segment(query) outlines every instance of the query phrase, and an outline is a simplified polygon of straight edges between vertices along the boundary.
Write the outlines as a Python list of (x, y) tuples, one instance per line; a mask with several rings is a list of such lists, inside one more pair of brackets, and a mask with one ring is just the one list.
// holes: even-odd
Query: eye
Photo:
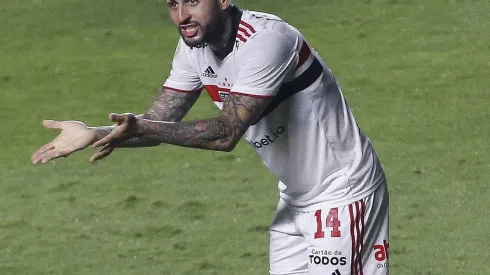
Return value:
[(177, 3), (174, 1), (168, 1), (167, 3), (170, 9), (173, 9), (177, 7)]
[(199, 1), (197, 0), (189, 0), (189, 3), (192, 5), (197, 5)]

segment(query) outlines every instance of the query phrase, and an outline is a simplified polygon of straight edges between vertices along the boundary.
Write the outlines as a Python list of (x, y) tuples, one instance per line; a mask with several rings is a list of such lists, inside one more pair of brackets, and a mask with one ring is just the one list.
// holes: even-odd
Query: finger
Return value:
[(107, 135), (101, 139), (97, 141), (92, 144), (92, 147), (96, 148), (97, 147), (103, 146), (108, 144), (116, 138), (117, 136), (116, 134), (118, 129), (118, 125), (120, 125), (119, 121), (121, 120), (119, 116), (120, 115), (118, 115), (114, 113), (110, 113), (109, 115), (109, 119), (114, 122), (117, 122), (114, 129)]
[(109, 119), (114, 122), (118, 122), (116, 123), (121, 124), (128, 122), (129, 117), (128, 114), (118, 114), (112, 113), (109, 115)]
[(49, 150), (53, 149), (55, 147), (51, 142), (47, 144), (46, 144), (34, 152), (32, 156), (31, 155), (31, 160), (33, 160), (38, 156)]
[(53, 154), (53, 151), (55, 151), (55, 149), (51, 149), (53, 150), (49, 150), (43, 153), (36, 156), (32, 161), (33, 164), (37, 164), (39, 163), (45, 158)]
[[(99, 140), (94, 143), (93, 143), (92, 147), (97, 147), (104, 146), (112, 142), (115, 142), (117, 138), (117, 136), (115, 133), (116, 129), (115, 129), (109, 134), (103, 138)], [(118, 127), (117, 125), (116, 127)]]
[(32, 159), (32, 163), (35, 164), (37, 164), (42, 161), (43, 158), (48, 155), (51, 150), (47, 150), (49, 151), (46, 151), (33, 157)]
[(119, 144), (123, 139), (123, 137), (125, 133), (125, 128), (127, 127), (121, 126), (116, 126), (116, 127), (110, 134), (103, 138), (93, 143), (92, 147), (95, 147), (93, 148), (104, 146), (110, 144)]
[(90, 158), (90, 162), (94, 162), (102, 159), (110, 155), (114, 149), (114, 146), (111, 144), (106, 144), (101, 150), (96, 153)]
[[(129, 126), (128, 123), (121, 123), (121, 125), (118, 121), (118, 125), (116, 125), (114, 129), (106, 136), (93, 144), (92, 147), (98, 147), (106, 145), (110, 143), (115, 144), (119, 143), (120, 141), (125, 135)], [(121, 121), (126, 118), (118, 117), (114, 119)]]
[(62, 127), (62, 123), (60, 121), (50, 120), (45, 120), (41, 123), (47, 128), (56, 129), (61, 129)]
[(62, 153), (62, 152), (55, 150), (52, 150), (48, 151), (42, 156), (41, 163), (46, 163), (51, 160), (64, 156)]
[(110, 155), (112, 152), (114, 148), (111, 144), (109, 144), (105, 146), (104, 145), (103, 149), (102, 149), (90, 157), (90, 162), (94, 162), (102, 159)]

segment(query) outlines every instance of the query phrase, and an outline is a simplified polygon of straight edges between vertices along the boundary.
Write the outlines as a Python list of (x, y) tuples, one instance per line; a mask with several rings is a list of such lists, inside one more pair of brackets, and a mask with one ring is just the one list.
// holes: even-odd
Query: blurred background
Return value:
[[(116, 150), (108, 159), (94, 164), (88, 162), (92, 149), (43, 165), (30, 165), (30, 154), (57, 135), (56, 131), (42, 129), (42, 119), (80, 120), (90, 125), (106, 125), (108, 112), (144, 112), (168, 74), (178, 35), (171, 23), (163, 0), (0, 0), (0, 274), (268, 274), (268, 230), (278, 199), (275, 178), (265, 168), (253, 149), (243, 141), (233, 153), (219, 153), (168, 146), (145, 149)], [(488, 0), (364, 0), (329, 0), (235, 0), (240, 8), (276, 14), (299, 29), (332, 68), (361, 127), (373, 141), (387, 172), (391, 198), (391, 274), (490, 274), (489, 196), (490, 150), (490, 5)], [(204, 93), (186, 119), (212, 117), (218, 113), (208, 96)]]

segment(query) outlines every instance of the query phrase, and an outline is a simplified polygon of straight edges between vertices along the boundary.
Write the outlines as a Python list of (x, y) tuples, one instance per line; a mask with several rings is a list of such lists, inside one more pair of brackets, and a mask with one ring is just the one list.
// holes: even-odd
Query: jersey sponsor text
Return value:
[(270, 131), (273, 133), (270, 135), (266, 134), (263, 139), (257, 140), (252, 140), (248, 141), (255, 149), (259, 149), (265, 146), (267, 146), (273, 143), (284, 133), (285, 129), (283, 126), (278, 126), (275, 131)]

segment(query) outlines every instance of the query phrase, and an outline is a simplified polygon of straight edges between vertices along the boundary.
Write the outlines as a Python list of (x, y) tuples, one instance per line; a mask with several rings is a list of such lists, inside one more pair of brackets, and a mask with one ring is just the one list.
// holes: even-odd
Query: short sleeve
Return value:
[(203, 86), (199, 75), (190, 62), (188, 55), (186, 51), (186, 46), (182, 40), (179, 41), (172, 63), (172, 68), (169, 76), (162, 87), (168, 89), (183, 92), (190, 92), (199, 90), (203, 88)]
[(266, 31), (258, 34), (252, 37), (243, 45), (237, 58), (238, 63), (237, 65), (238, 71), (236, 80), (232, 89), (232, 92), (247, 94), (256, 96), (267, 97), (276, 95), (280, 87), (292, 74), (298, 61), (298, 55), (294, 43), (282, 34), (278, 32)]

